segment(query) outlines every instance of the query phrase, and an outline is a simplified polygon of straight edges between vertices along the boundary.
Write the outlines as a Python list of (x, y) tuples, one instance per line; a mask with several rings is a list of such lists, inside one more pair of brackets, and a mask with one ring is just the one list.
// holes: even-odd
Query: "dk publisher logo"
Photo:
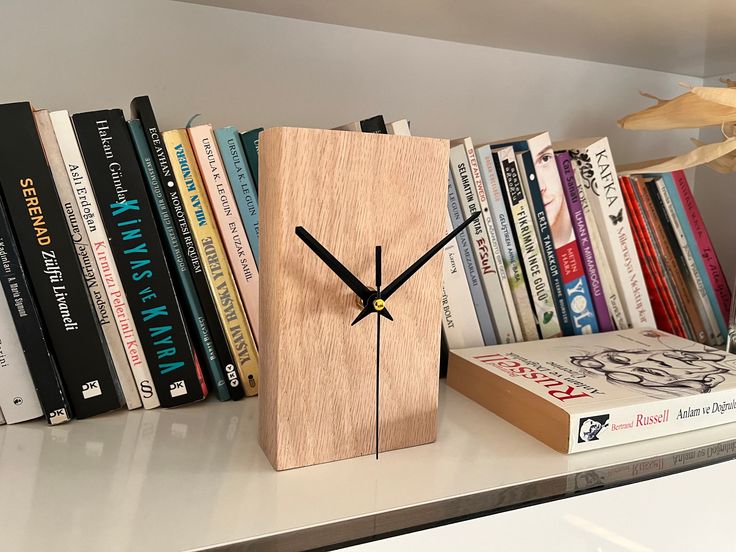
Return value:
[(89, 399), (101, 395), (102, 391), (99, 385), (99, 380), (93, 380), (82, 385), (82, 394), (84, 399)]
[(181, 381), (174, 382), (170, 384), (170, 394), (172, 398), (187, 394), (186, 386), (184, 380), (179, 380)]

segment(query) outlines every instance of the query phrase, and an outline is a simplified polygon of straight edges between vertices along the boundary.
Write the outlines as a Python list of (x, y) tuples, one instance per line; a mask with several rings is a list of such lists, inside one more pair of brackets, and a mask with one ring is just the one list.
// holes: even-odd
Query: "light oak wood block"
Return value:
[[(271, 128), (260, 134), (261, 344), (260, 443), (273, 466), (280, 470), (369, 454), (375, 452), (376, 364), (376, 314), (350, 327), (359, 310), (356, 296), (295, 234), (295, 227), (303, 226), (369, 288), (375, 285), (375, 245), (381, 245), (384, 287), (444, 236), (448, 164), (448, 141), (435, 139), (294, 128)], [(380, 451), (385, 451), (432, 442), (436, 439), (441, 312), (441, 253), (437, 255), (385, 302), (395, 321), (381, 320)]]

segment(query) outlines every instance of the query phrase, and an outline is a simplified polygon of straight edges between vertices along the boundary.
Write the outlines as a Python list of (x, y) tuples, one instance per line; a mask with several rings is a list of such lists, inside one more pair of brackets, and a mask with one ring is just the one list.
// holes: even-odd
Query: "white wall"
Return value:
[[(697, 135), (697, 131), (651, 132), (622, 131), (614, 124), (619, 117), (651, 104), (636, 93), (641, 89), (668, 98), (681, 92), (677, 82), (694, 79), (674, 74), (357, 29), (162, 0), (67, 0), (3, 0), (0, 4), (0, 47), (1, 102), (29, 99), (37, 106), (77, 111), (116, 106), (126, 108), (133, 95), (150, 94), (164, 128), (183, 125), (196, 112), (215, 125), (235, 124), (243, 129), (276, 125), (330, 127), (381, 112), (389, 119), (409, 117), (415, 134), (453, 138), (471, 134), (477, 141), (508, 137), (548, 128), (556, 139), (587, 135), (609, 135), (618, 163), (670, 155), (690, 149), (688, 137)], [(727, 245), (727, 232), (717, 219), (709, 224), (725, 263), (731, 268), (735, 260)], [(728, 206), (720, 205), (705, 214), (717, 218)], [(157, 40), (164, 46), (158, 52), (151, 47)]]
[[(410, 117), (416, 134), (450, 137), (472, 134), (477, 140), (508, 137), (547, 128), (559, 139), (587, 134), (608, 134), (622, 162), (686, 149), (688, 132), (655, 134), (625, 132), (615, 127), (616, 119), (649, 103), (637, 95), (639, 88), (664, 96), (677, 93), (676, 83), (687, 77), (665, 73), (342, 27), (162, 0), (70, 0), (66, 1), (4, 0), (0, 5), (1, 76), (0, 101), (31, 99), (36, 105), (75, 111), (114, 106), (126, 107), (132, 95), (150, 93), (163, 126), (183, 125), (194, 112), (217, 125), (234, 124), (243, 127), (289, 125), (329, 127), (381, 112), (389, 118)], [(159, 52), (150, 49), (157, 37), (164, 46)]]
[[(695, 196), (706, 223), (732, 290), (736, 273), (736, 174), (722, 175), (707, 167), (699, 167), (696, 172)], [(716, 142), (723, 139), (720, 127), (710, 127), (702, 130), (699, 137), (706, 142)], [(722, 86), (717, 76), (705, 80), (705, 84), (709, 86)], [(726, 75), (734, 80), (736, 75)]]

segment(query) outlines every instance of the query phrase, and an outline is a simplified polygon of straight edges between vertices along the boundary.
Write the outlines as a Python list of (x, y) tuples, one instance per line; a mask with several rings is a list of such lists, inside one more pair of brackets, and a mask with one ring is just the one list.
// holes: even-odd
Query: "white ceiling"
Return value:
[(736, 2), (732, 0), (580, 0), (361, 0), (182, 0), (187, 2), (326, 23), (474, 44), (652, 69), (699, 77), (705, 77), (736, 72)]

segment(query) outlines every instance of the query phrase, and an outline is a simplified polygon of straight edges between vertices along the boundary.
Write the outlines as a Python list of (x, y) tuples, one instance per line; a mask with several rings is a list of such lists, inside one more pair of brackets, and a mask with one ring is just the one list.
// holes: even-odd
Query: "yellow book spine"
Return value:
[(163, 132), (163, 139), (171, 159), (176, 182), (199, 254), (202, 260), (210, 290), (215, 300), (218, 316), (225, 331), (227, 342), (238, 368), (247, 396), (258, 395), (259, 376), (258, 357), (251, 330), (225, 252), (202, 181), (186, 130), (179, 129)]

